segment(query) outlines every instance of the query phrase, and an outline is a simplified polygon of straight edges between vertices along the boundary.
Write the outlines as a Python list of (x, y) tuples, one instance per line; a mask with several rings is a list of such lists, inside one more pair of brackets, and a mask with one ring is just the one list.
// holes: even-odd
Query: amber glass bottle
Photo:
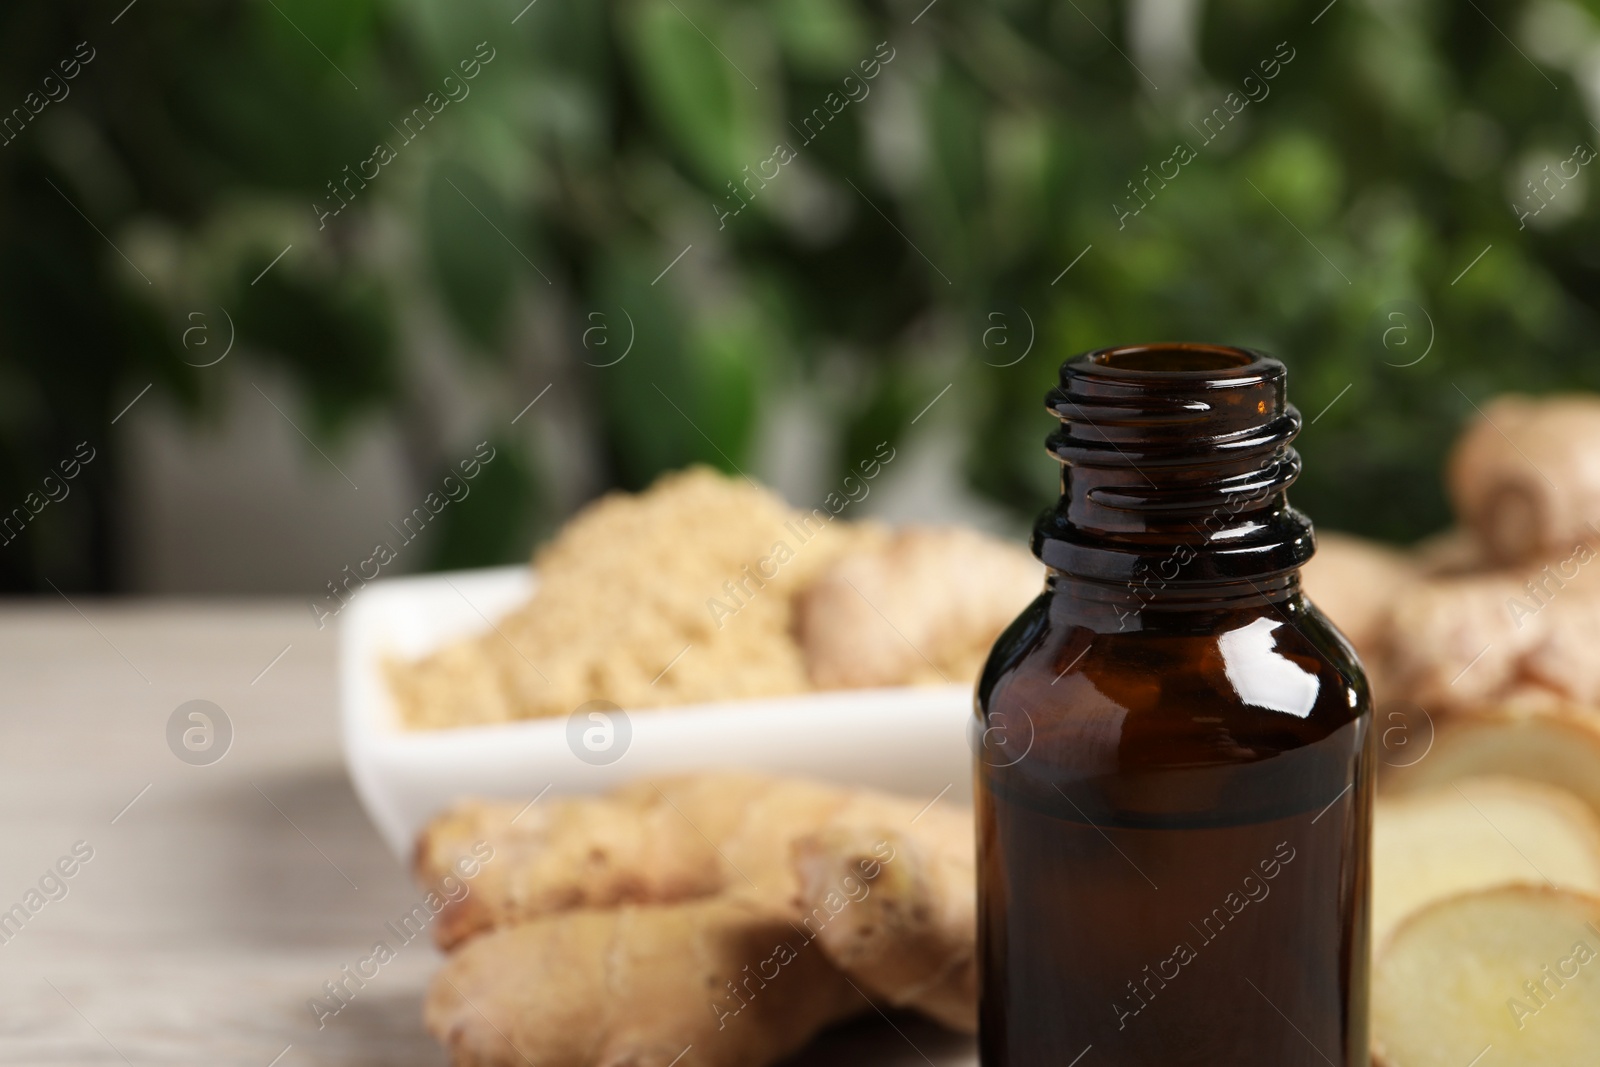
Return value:
[(1311, 524), (1285, 501), (1300, 464), (1291, 446), (1301, 417), (1285, 400), (1285, 367), (1260, 353), (1229, 347), (1175, 344), (1108, 349), (1066, 362), (1047, 404), (1063, 426), (1047, 442), (1063, 466), (1061, 500), (1038, 521), (1032, 547), (1049, 570), (1045, 591), (998, 639), (978, 685), (975, 731), (981, 967), (980, 1044), (985, 1067), (1367, 1067), (1368, 861), (1374, 752), (1367, 684), (1350, 645), (1300, 592), (1298, 569), (1314, 552)]

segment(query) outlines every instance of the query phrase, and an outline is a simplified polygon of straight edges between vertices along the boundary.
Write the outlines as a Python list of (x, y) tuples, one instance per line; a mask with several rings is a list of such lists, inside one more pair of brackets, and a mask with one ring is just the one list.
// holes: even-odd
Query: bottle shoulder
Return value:
[(976, 712), (987, 730), (1008, 720), (1037, 736), (1040, 756), (1063, 766), (1164, 766), (1253, 761), (1318, 742), (1369, 714), (1370, 695), (1361, 665), (1346, 638), (1302, 595), (1204, 615), (1149, 614), (1127, 629), (1077, 611), (1062, 593), (1048, 591), (1029, 606), (997, 641), (978, 683)]

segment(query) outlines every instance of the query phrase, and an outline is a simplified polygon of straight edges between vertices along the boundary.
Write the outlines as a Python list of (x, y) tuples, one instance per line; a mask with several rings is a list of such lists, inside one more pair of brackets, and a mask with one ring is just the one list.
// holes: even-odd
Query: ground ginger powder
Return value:
[(812, 688), (794, 631), (795, 595), (844, 553), (879, 546), (888, 533), (876, 524), (843, 522), (823, 507), (801, 512), (749, 480), (698, 467), (664, 476), (643, 494), (611, 493), (580, 511), (533, 559), (540, 583), (533, 598), (478, 636), (456, 641), (417, 661), (387, 663), (388, 676), (406, 726), (427, 729), (566, 715), (590, 700), (605, 699), (628, 709), (799, 693)]

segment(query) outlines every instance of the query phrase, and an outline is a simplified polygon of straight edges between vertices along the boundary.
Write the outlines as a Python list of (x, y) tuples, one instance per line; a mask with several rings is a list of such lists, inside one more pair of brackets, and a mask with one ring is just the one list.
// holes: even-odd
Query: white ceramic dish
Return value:
[[(971, 752), (966, 742), (972, 695), (968, 686), (879, 689), (627, 711), (631, 738), (619, 759), (600, 766), (583, 761), (570, 746), (567, 717), (433, 731), (403, 729), (381, 668), (385, 656), (420, 656), (453, 637), (489, 630), (492, 621), (527, 598), (536, 582), (530, 569), (518, 566), (383, 580), (363, 588), (341, 613), (340, 692), (344, 756), (358, 795), (392, 851), (407, 860), (418, 831), (433, 814), (464, 796), (513, 798), (600, 792), (629, 780), (705, 768), (738, 767), (807, 775), (963, 803), (970, 802)], [(591, 728), (584, 715), (572, 729), (575, 739)], [(613, 744), (622, 733), (613, 725)]]

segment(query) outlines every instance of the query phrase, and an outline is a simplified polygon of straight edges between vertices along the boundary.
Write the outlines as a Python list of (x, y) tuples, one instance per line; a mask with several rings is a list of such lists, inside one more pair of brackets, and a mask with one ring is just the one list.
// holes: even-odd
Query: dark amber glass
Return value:
[(1063, 468), (1061, 501), (1037, 523), (1033, 548), (1049, 569), (1045, 592), (998, 639), (977, 687), (975, 763), (979, 847), (980, 1048), (983, 1067), (1367, 1067), (1368, 865), (1374, 752), (1367, 684), (1350, 645), (1299, 591), (1298, 568), (1314, 551), (1311, 526), (1284, 498), (1300, 467), (1292, 447), (1301, 417), (1286, 401), (1284, 365), (1253, 351), (1205, 345), (1158, 345), (1103, 350), (1068, 361), (1047, 403), (1062, 425), (1048, 443)]

